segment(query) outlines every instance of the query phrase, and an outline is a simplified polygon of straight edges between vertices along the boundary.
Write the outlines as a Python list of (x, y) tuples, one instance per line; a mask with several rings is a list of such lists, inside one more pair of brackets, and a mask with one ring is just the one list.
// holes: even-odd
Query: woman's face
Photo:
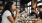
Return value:
[(13, 3), (12, 5), (12, 8), (11, 8), (13, 12), (16, 8), (16, 7)]

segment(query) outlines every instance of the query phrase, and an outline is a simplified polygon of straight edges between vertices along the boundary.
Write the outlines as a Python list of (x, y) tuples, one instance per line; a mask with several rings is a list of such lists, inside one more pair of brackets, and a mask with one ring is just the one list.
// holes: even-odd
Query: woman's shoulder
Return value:
[(7, 10), (4, 12), (8, 13), (11, 11)]
[(6, 10), (3, 15), (8, 16), (12, 15), (10, 14), (12, 13), (8, 10)]
[(12, 13), (8, 10), (7, 10), (3, 13), (9, 13), (7, 14)]

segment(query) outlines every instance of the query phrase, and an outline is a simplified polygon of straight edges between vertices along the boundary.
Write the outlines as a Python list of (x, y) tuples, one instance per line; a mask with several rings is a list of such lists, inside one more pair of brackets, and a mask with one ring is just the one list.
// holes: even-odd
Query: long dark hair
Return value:
[(2, 11), (1, 15), (3, 15), (3, 13), (7, 10), (9, 10), (11, 13), (13, 17), (13, 14), (11, 10), (10, 10), (12, 6), (13, 2), (7, 2), (5, 6), (4, 7), (3, 11)]

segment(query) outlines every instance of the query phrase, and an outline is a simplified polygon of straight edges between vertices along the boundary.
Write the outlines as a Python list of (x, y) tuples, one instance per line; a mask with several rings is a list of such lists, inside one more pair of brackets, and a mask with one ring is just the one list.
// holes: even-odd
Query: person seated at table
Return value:
[(37, 13), (35, 9), (33, 8), (31, 8), (31, 11), (30, 16), (34, 16), (35, 15), (37, 19)]
[(42, 5), (38, 6), (39, 16), (41, 20), (42, 18)]
[[(2, 14), (2, 22), (0, 23), (16, 23), (16, 22), (18, 11), (15, 5), (14, 6), (14, 2), (9, 2), (11, 1), (7, 2), (3, 10), (1, 16)], [(14, 15), (14, 11), (16, 11), (16, 15)]]
[(20, 13), (21, 16), (26, 17), (27, 17), (27, 12), (26, 7), (23, 12)]

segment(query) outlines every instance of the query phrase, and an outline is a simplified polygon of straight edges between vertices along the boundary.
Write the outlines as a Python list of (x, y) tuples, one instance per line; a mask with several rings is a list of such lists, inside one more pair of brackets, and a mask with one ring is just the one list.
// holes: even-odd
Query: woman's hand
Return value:
[(16, 20), (18, 16), (18, 9), (14, 10), (16, 11), (16, 13), (14, 17), (13, 17), (15, 21), (16, 21)]

